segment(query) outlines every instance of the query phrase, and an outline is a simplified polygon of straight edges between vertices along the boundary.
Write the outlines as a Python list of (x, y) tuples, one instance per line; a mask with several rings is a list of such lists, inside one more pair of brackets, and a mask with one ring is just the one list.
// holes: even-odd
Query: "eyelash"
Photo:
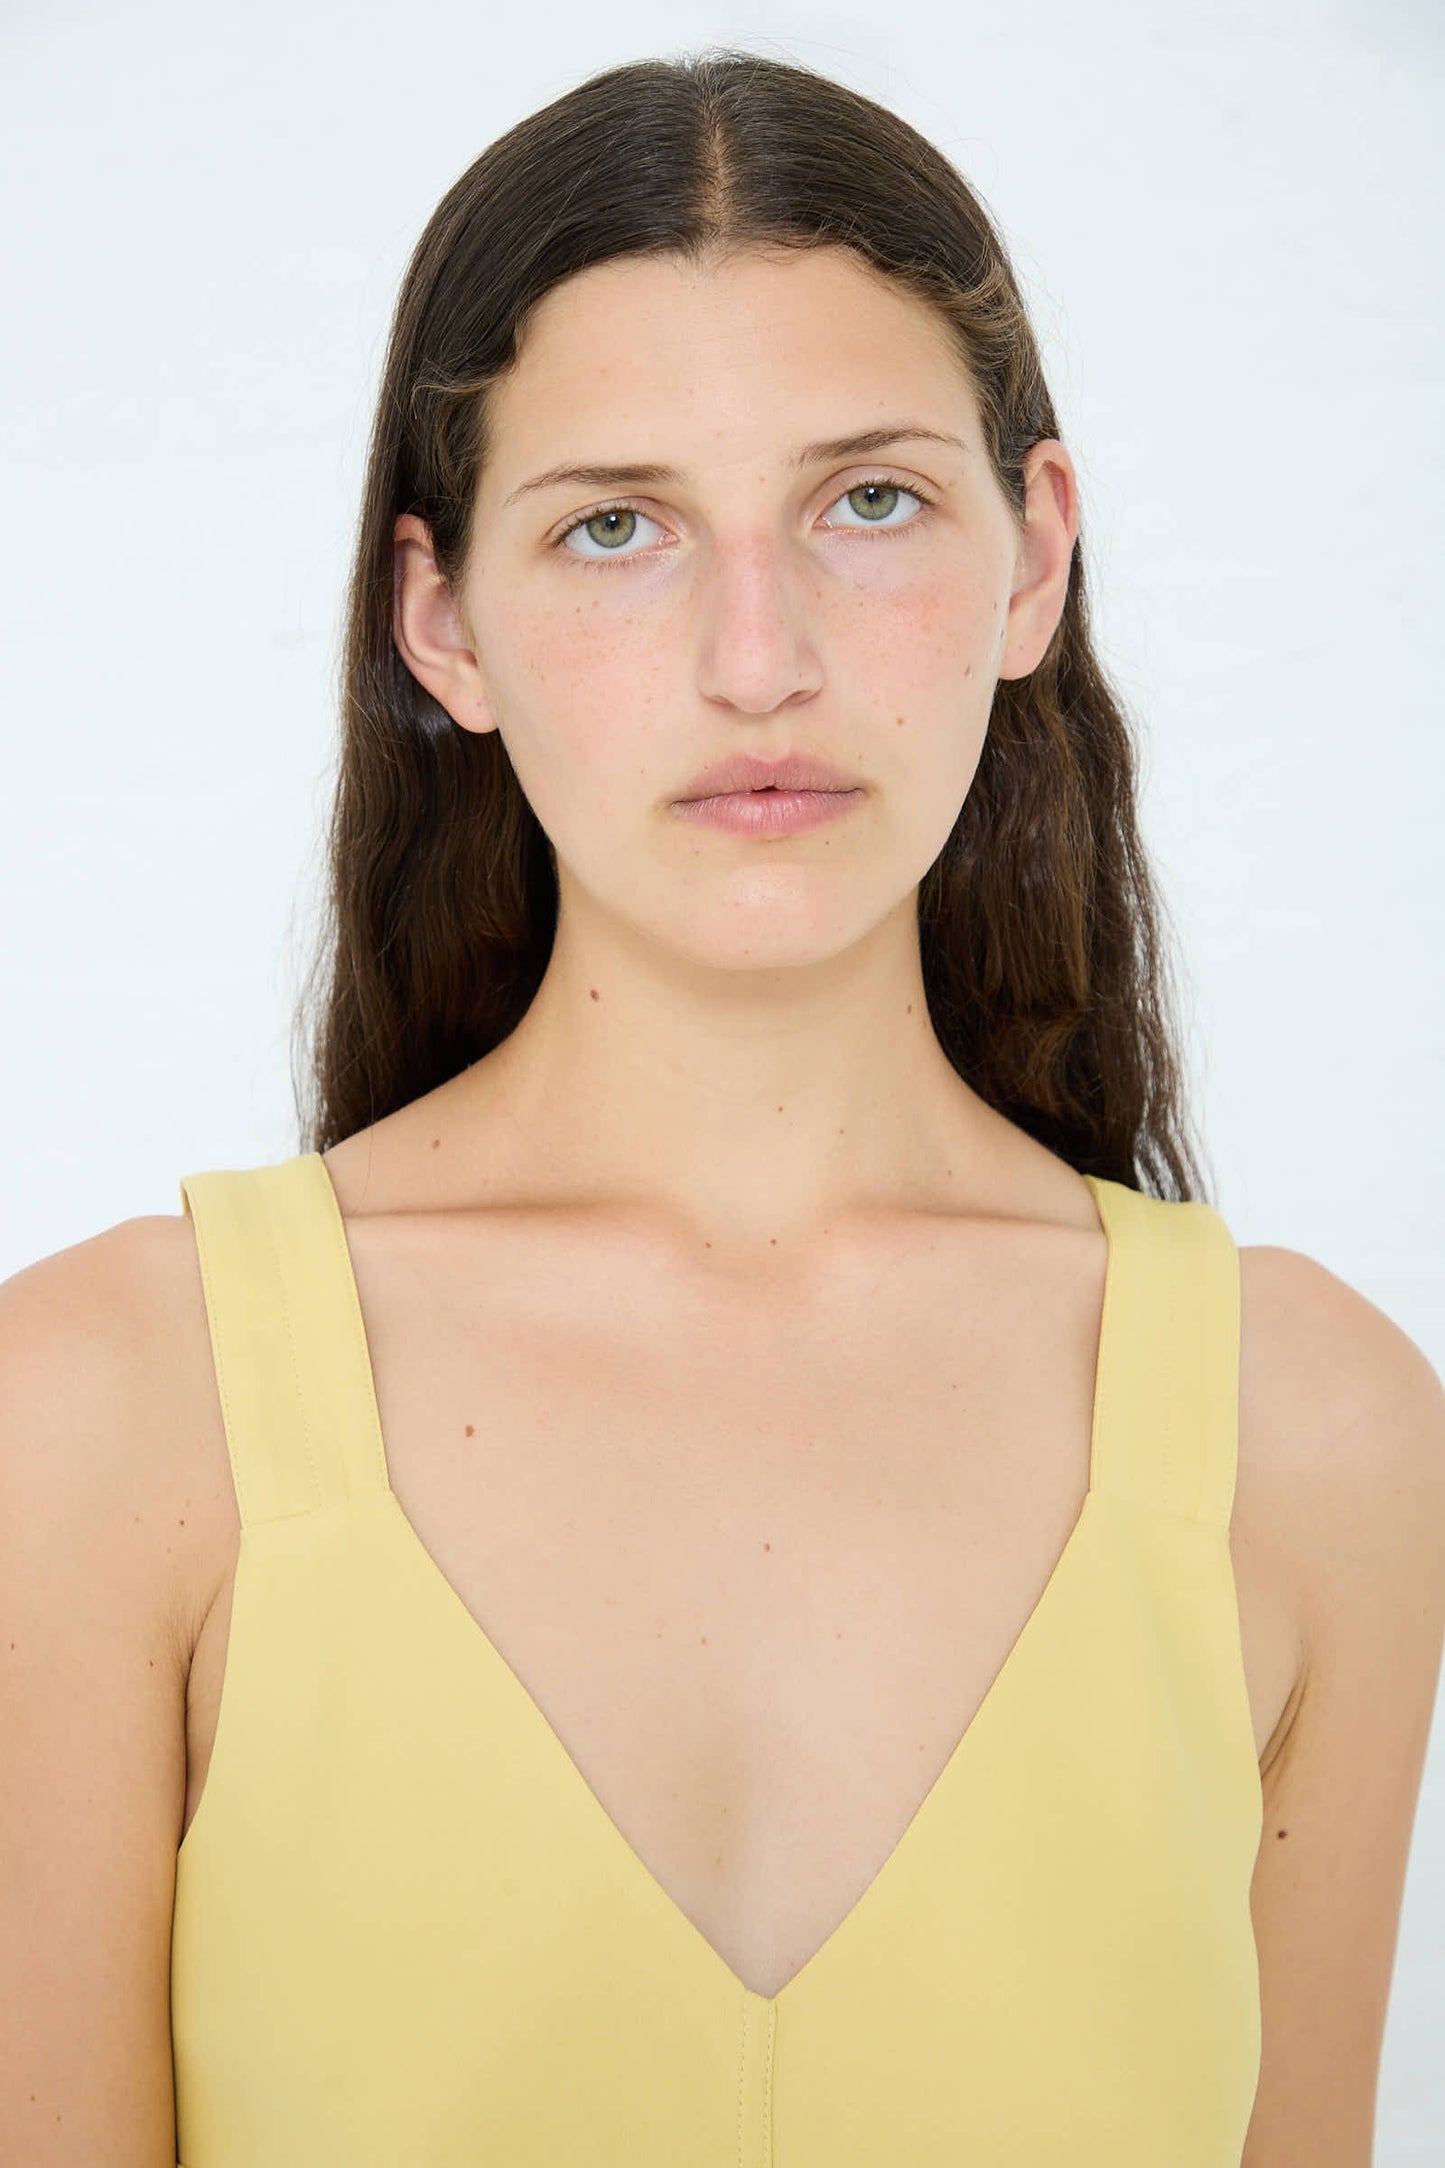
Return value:
[[(872, 486), (897, 490), (902, 494), (915, 497), (927, 511), (937, 501), (925, 492), (901, 481), (901, 477), (883, 473), (865, 475), (840, 494), (840, 498), (856, 490)], [(641, 512), (641, 507), (627, 500), (615, 500), (600, 504), (578, 516), (556, 537), (550, 548), (560, 550), (570, 534), (608, 512), (624, 510), (638, 511), (642, 517), (651, 516)], [(919, 514), (901, 527), (879, 528), (874, 531), (890, 537), (906, 533), (922, 522), (923, 514)], [(590, 568), (607, 566), (608, 556), (584, 557), (572, 552), (564, 552), (579, 564)], [(629, 557), (619, 556), (617, 562), (634, 561)], [(847, 530), (855, 533), (866, 531), (861, 529)]]

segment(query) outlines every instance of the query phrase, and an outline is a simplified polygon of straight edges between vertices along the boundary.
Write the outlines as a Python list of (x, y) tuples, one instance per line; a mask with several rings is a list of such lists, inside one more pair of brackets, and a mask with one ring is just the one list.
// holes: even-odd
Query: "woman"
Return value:
[(9, 2002), (8, 2158), (243, 2168), (370, 2164), (1130, 2164), (1365, 2164), (1408, 1846), (1445, 1630), (1445, 1426), (1436, 1374), (1401, 1330), (1317, 1263), (1284, 1249), (1236, 1250), (1188, 1142), (1155, 896), (1137, 828), (1131, 741), (1088, 634), (1076, 480), (1005, 251), (976, 195), (897, 117), (807, 70), (725, 53), (611, 69), (512, 129), (448, 191), (405, 274), (377, 410), (350, 603), (328, 937), (303, 1151), (278, 1165), (188, 1176), (180, 1216), (133, 1220), (22, 1272), (5, 1287)]

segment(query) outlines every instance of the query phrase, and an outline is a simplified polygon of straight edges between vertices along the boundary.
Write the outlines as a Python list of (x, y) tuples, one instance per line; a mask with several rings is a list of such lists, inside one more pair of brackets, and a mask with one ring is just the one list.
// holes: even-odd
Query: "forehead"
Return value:
[(924, 301), (871, 270), (849, 251), (831, 247), (780, 253), (750, 252), (702, 265), (658, 257), (617, 259), (577, 274), (546, 294), (527, 322), (515, 368), (494, 387), (490, 401), (493, 459), (499, 480), (556, 456), (559, 446), (580, 457), (664, 455), (685, 441), (719, 463), (779, 452), (804, 438), (863, 428), (883, 416), (907, 412), (974, 441), (974, 402), (961, 358), (945, 323)]

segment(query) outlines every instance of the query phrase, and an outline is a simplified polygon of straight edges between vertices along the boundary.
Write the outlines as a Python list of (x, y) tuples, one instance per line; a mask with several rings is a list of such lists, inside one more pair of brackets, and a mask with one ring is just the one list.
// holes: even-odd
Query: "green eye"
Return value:
[[(637, 508), (624, 504), (612, 504), (582, 515), (570, 524), (557, 539), (555, 547), (563, 548), (574, 534), (584, 533), (589, 540), (599, 544), (598, 554), (570, 548), (567, 552), (586, 562), (598, 562), (607, 557), (621, 555), (621, 545), (633, 539), (638, 521), (646, 521), (648, 517)], [(619, 532), (618, 522), (626, 523)]]
[[(880, 528), (896, 507), (900, 499), (910, 499), (916, 507), (926, 508), (932, 501), (890, 477), (877, 476), (853, 485), (836, 503), (847, 503), (860, 513), (862, 524)], [(905, 522), (893, 522), (894, 530), (904, 525), (910, 526), (916, 523), (916, 515)], [(860, 503), (856, 500), (867, 500), (871, 497), (875, 501)]]
[[(858, 515), (856, 520), (828, 523), (857, 532), (870, 527), (884, 533), (903, 532), (918, 524), (919, 515), (931, 507), (933, 500), (890, 476), (878, 475), (853, 485), (828, 508), (830, 512), (845, 503)], [(605, 563), (609, 558), (624, 561), (643, 553), (624, 549), (636, 534), (638, 521), (658, 525), (638, 508), (623, 501), (595, 508), (569, 523), (552, 546), (590, 564)], [(894, 521), (891, 516), (902, 499), (910, 500), (916, 510), (906, 521)], [(580, 534), (597, 546), (592, 551), (568, 547), (573, 536)]]

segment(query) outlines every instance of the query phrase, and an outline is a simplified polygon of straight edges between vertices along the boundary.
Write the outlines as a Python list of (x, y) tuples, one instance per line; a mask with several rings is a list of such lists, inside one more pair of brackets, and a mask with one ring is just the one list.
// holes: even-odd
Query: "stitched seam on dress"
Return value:
[(263, 1232), (274, 1265), (274, 1285), (284, 1327), (301, 1426), (302, 1441), (313, 1490), (312, 1506), (270, 1516), (274, 1518), (296, 1517), (297, 1512), (306, 1512), (326, 1503), (313, 1448), (307, 1405), (303, 1387), (280, 1249), (275, 1239), (270, 1208), (270, 1199), (262, 1192), (260, 1217)]
[(774, 1997), (768, 2003), (768, 2027), (764, 2090), (764, 2134), (766, 2141), (766, 2151), (765, 2160), (770, 2168), (773, 2156), (773, 2104), (772, 2087), (776, 2038), (777, 2004)]
[[(1194, 1475), (1194, 1506), (1188, 1516), (1207, 1528), (1228, 1528), (1232, 1513), (1205, 1512), (1205, 1498), (1220, 1495), (1220, 1470), (1215, 1452), (1221, 1423), (1214, 1420), (1211, 1380), (1224, 1364), (1228, 1335), (1220, 1295), (1220, 1285), (1228, 1302), (1228, 1258), (1215, 1250), (1215, 1234), (1205, 1221), (1199, 1221), (1194, 1276), (1194, 1298), (1198, 1307), (1198, 1330), (1194, 1336), (1199, 1375), (1194, 1406), (1209, 1411), (1209, 1420), (1200, 1420)], [(1235, 1467), (1239, 1461), (1239, 1434), (1235, 1426)], [(1239, 1395), (1239, 1369), (1235, 1363), (1235, 1404)], [(1210, 1216), (1220, 1222), (1220, 1214), (1207, 1205)]]
[[(233, 1424), (232, 1404), (227, 1383), (226, 1337), (215, 1298), (215, 1289), (208, 1258), (209, 1233), (203, 1231), (188, 1193), (184, 1193), (194, 1234), (211, 1330), (212, 1352), (232, 1474), (242, 1525), (248, 1522), (249, 1480), (243, 1480), (238, 1429)], [(203, 1205), (202, 1220), (207, 1216)]]
[(1116, 1305), (1120, 1239), (1119, 1231), (1107, 1216), (1112, 1208), (1095, 1192), (1094, 1201), (1106, 1238), (1106, 1271), (1102, 1294), (1096, 1360), (1095, 1392), (1091, 1420), (1089, 1483), (1091, 1489), (1103, 1487), (1105, 1449), (1114, 1379), (1112, 1312)]
[(330, 1177), (318, 1156), (317, 1174), (327, 1189), (329, 1201), (326, 1215), (330, 1228), (335, 1264), (337, 1294), (345, 1310), (352, 1351), (352, 1359), (373, 1430), (370, 1452), (373, 1474), (383, 1489), (391, 1488), (371, 1360), (344, 1222)]
[(1202, 1519), (1205, 1499), (1214, 1478), (1214, 1451), (1218, 1440), (1209, 1388), (1214, 1347), (1213, 1319), (1213, 1291), (1210, 1285), (1212, 1262), (1206, 1247), (1207, 1238), (1201, 1229), (1196, 1275), (1195, 1294), (1198, 1310), (1194, 1340), (1194, 1354), (1198, 1366), (1194, 1402), (1197, 1412), (1197, 1430), (1192, 1512), (1192, 1517)]

